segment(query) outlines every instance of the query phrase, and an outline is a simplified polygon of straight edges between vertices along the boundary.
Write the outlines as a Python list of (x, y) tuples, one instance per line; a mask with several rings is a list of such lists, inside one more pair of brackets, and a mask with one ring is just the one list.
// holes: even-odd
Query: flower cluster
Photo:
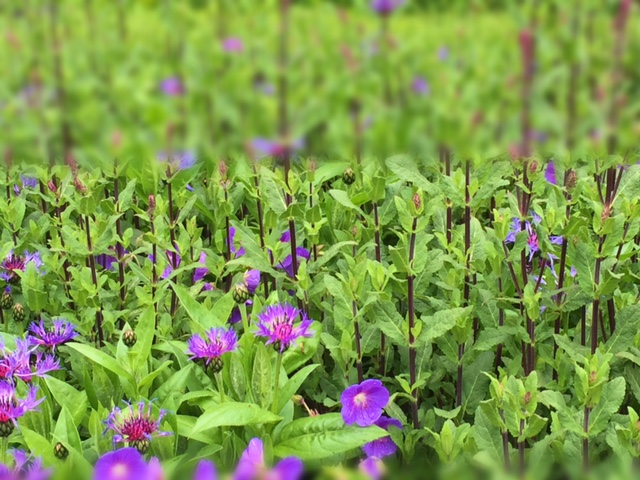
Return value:
[[(309, 330), (312, 322), (301, 310), (285, 303), (266, 307), (258, 316), (257, 328), (256, 335), (267, 338), (267, 345), (272, 344), (281, 353), (288, 349), (291, 345), (299, 339), (305, 337), (312, 337), (314, 333)], [(296, 323), (298, 318), (300, 318), (300, 322)]]
[(215, 373), (220, 372), (223, 366), (222, 357), (223, 354), (236, 350), (238, 339), (235, 330), (220, 328), (211, 328), (204, 339), (199, 334), (195, 334), (188, 340), (188, 352), (191, 356), (191, 359), (204, 363), (205, 368), (210, 368)]
[(151, 441), (154, 436), (169, 436), (172, 432), (160, 431), (160, 425), (167, 411), (160, 410), (158, 417), (153, 416), (151, 403), (140, 402), (136, 404), (127, 404), (127, 407), (123, 409), (116, 407), (112, 410), (105, 422), (107, 426), (105, 433), (110, 430), (114, 433), (113, 438), (113, 443), (125, 443), (143, 453), (147, 452), (150, 446)]

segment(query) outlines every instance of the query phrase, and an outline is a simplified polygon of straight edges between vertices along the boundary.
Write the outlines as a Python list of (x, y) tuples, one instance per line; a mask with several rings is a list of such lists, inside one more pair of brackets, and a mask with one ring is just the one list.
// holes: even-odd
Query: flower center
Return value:
[(114, 465), (112, 469), (112, 473), (115, 479), (116, 478), (126, 478), (127, 473), (127, 469), (126, 465), (119, 463), (115, 465)]
[(156, 431), (156, 424), (147, 418), (132, 417), (125, 420), (122, 431), (128, 442), (133, 442), (146, 439), (151, 434)]
[(366, 405), (367, 401), (367, 398), (365, 393), (359, 393), (354, 397), (354, 401), (357, 406), (362, 406)]

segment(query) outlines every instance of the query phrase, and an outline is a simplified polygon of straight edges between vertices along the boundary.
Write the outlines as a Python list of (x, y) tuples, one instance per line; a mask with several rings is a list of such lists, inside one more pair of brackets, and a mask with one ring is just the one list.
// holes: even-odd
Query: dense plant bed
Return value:
[(532, 471), (540, 479), (553, 469), (569, 472), (603, 468), (629, 472), (638, 456), (639, 425), (638, 268), (640, 166), (617, 165), (615, 158), (572, 164), (518, 160), (438, 162), (399, 156), (357, 164), (286, 159), (214, 164), (173, 160), (122, 163), (109, 172), (77, 165), (5, 170), (1, 254), (3, 350), (0, 389), (0, 430), (4, 459), (8, 449), (28, 450), (61, 478), (89, 478), (96, 464), (96, 478), (121, 478), (103, 473), (162, 467), (168, 476), (187, 478), (202, 458), (196, 478), (205, 479), (212, 460), (220, 472), (236, 471), (234, 479), (257, 478), (257, 470), (272, 467), (281, 480), (301, 478), (303, 468), (310, 476), (374, 475), (384, 466), (393, 473), (410, 465), (422, 479), (426, 467), (457, 477), (477, 471)]

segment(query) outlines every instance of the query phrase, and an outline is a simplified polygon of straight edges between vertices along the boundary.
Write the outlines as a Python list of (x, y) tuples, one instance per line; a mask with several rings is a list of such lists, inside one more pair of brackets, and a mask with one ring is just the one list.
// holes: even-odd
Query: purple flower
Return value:
[(240, 38), (234, 37), (228, 37), (223, 40), (222, 46), (224, 51), (230, 53), (239, 53), (243, 52), (244, 48), (243, 42)]
[(23, 256), (14, 254), (14, 250), (11, 250), (6, 258), (2, 262), (0, 265), (0, 278), (8, 282), (15, 283), (19, 282), (19, 277), (16, 272), (19, 271), (24, 272), (28, 264), (33, 263), (36, 267), (36, 269), (39, 273), (42, 263), (39, 252), (31, 253), (25, 251)]
[(389, 402), (390, 397), (389, 393), (380, 380), (374, 379), (364, 380), (361, 384), (353, 385), (344, 390), (341, 396), (342, 410), (341, 412), (343, 419), (347, 425), (357, 424), (358, 426), (365, 427), (372, 425), (381, 417), (383, 410)]
[(419, 76), (415, 76), (412, 82), (411, 87), (414, 93), (421, 95), (428, 95), (430, 91), (430, 87), (427, 81), (424, 77)]
[(254, 269), (249, 270), (245, 271), (243, 281), (246, 286), (248, 290), (251, 294), (255, 294), (256, 291), (260, 284), (261, 278), (261, 271)]
[(235, 241), (236, 231), (235, 227), (231, 226), (229, 230), (229, 237), (228, 241), (231, 254), (233, 254), (234, 258), (238, 258), (244, 256), (246, 252), (244, 247), (240, 246), (240, 248), (236, 248)]
[(289, 230), (287, 230), (283, 232), (280, 238), (280, 242), (286, 243), (290, 243), (291, 239), (291, 231)]
[(446, 61), (449, 57), (449, 49), (445, 46), (441, 46), (438, 51), (438, 57), (440, 61)]
[(379, 458), (373, 457), (368, 457), (360, 462), (359, 466), (359, 470), (371, 480), (379, 480), (384, 477), (386, 471), (383, 462)]
[(36, 410), (38, 406), (45, 398), (37, 399), (38, 387), (31, 385), (28, 389), (26, 398), (18, 398), (15, 386), (3, 381), (0, 384), (0, 425), (5, 429), (17, 426), (17, 419), (21, 417), (26, 413), (30, 411)]
[(161, 423), (167, 412), (161, 409), (157, 418), (152, 415), (152, 405), (149, 401), (148, 405), (144, 401), (137, 404), (127, 404), (125, 410), (115, 406), (105, 421), (107, 427), (105, 431), (111, 430), (114, 432), (113, 439), (113, 443), (126, 443), (142, 452), (147, 450), (150, 442), (153, 436), (168, 436), (172, 433), (159, 430)]
[[(397, 451), (397, 447), (391, 437), (387, 436), (364, 445), (362, 449), (367, 455), (369, 457), (381, 458), (392, 455)], [(382, 416), (373, 424), (387, 431), (391, 425), (392, 426), (402, 429), (402, 424), (399, 420)]]
[(576, 277), (578, 273), (577, 270), (574, 266), (571, 266), (570, 269), (570, 273), (571, 277), (575, 278)]
[(303, 465), (300, 459), (293, 457), (287, 457), (282, 460), (274, 467), (270, 469), (265, 465), (264, 456), (264, 449), (263, 442), (257, 438), (253, 438), (249, 443), (247, 449), (243, 452), (232, 478), (234, 480), (298, 480), (302, 477), (303, 471)]
[(275, 141), (263, 138), (255, 138), (250, 145), (252, 150), (257, 158), (264, 157), (282, 157), (287, 153), (292, 154), (301, 149), (304, 145), (303, 139), (296, 139), (292, 144), (287, 144), (283, 142)]
[(236, 332), (232, 329), (218, 328), (211, 328), (206, 335), (206, 339), (204, 339), (198, 334), (194, 334), (187, 342), (188, 348), (188, 352), (191, 356), (191, 360), (202, 360), (207, 367), (214, 361), (226, 353), (236, 350), (238, 340)]
[(202, 267), (198, 267), (194, 270), (193, 277), (193, 283), (203, 280), (205, 276), (209, 273), (209, 269), (206, 267), (206, 263), (207, 255), (205, 252), (201, 252), (198, 264), (203, 266)]
[(110, 253), (104, 253), (95, 255), (95, 259), (96, 263), (106, 270), (112, 270), (118, 262), (118, 260), (116, 256), (118, 248), (122, 250), (121, 256), (131, 253), (129, 251), (121, 247), (117, 247), (112, 246), (108, 248), (110, 252), (114, 252), (115, 255), (111, 255)]
[(196, 157), (193, 151), (184, 150), (186, 151), (177, 151), (169, 153), (164, 152), (160, 152), (157, 157), (160, 162), (165, 163), (170, 167), (171, 171), (177, 171), (187, 169), (195, 165), (196, 161)]
[(545, 172), (545, 179), (550, 183), (554, 185), (557, 185), (556, 172), (554, 163), (551, 160), (547, 165)]
[[(287, 349), (298, 339), (304, 337), (313, 337), (313, 332), (309, 331), (312, 321), (308, 319), (305, 313), (289, 304), (285, 303), (266, 307), (258, 316), (257, 330), (256, 335), (268, 338), (266, 345), (273, 344), (282, 353)], [(296, 326), (296, 319), (300, 316), (301, 322)]]
[(529, 231), (529, 236), (527, 241), (527, 245), (529, 249), (529, 262), (533, 258), (534, 254), (539, 251), (539, 246), (537, 234), (531, 229)]
[(371, 8), (379, 14), (384, 16), (389, 15), (395, 11), (399, 7), (404, 3), (404, 0), (371, 0)]
[[(22, 189), (27, 188), (32, 189), (38, 186), (38, 179), (34, 177), (24, 176), (26, 175), (21, 175), (21, 179)], [(16, 184), (14, 184), (14, 192), (17, 197), (20, 194), (21, 190), (20, 186)]]
[[(288, 255), (278, 266), (280, 268), (284, 270), (290, 278), (294, 278), (293, 261), (292, 255)], [(302, 247), (297, 247), (296, 252), (298, 267), (302, 260), (309, 260), (310, 256), (310, 251)]]
[(147, 465), (142, 456), (135, 448), (124, 448), (104, 454), (97, 462), (94, 469), (93, 480), (136, 480), (145, 479), (148, 469)]
[(148, 464), (146, 477), (145, 480), (165, 480), (165, 474), (162, 467), (160, 462), (157, 457), (152, 457)]
[(45, 328), (44, 321), (41, 319), (38, 325), (33, 321), (29, 327), (29, 331), (33, 334), (32, 341), (35, 344), (42, 346), (51, 351), (55, 351), (56, 347), (67, 343), (78, 335), (74, 328), (73, 324), (64, 319), (54, 320), (52, 328), (50, 329)]
[(0, 480), (48, 480), (52, 474), (52, 470), (48, 469), (44, 469), (41, 458), (35, 458), (23, 451), (19, 450), (11, 450), (10, 453), (13, 456), (15, 465), (11, 471), (7, 465), (0, 464)]
[(9, 382), (13, 382), (15, 377), (29, 383), (34, 376), (41, 377), (51, 371), (59, 369), (59, 361), (51, 354), (45, 354), (36, 350), (38, 345), (34, 343), (32, 337), (28, 336), (25, 340), (20, 339), (16, 339), (16, 348), (12, 351), (7, 350), (2, 342), (0, 342), (0, 351), (2, 355), (0, 359), (0, 380), (4, 380)]
[[(228, 320), (228, 323), (232, 325), (236, 324), (242, 321), (242, 314), (240, 308), (236, 306), (232, 311)], [(247, 300), (245, 303), (246, 306), (250, 306), (254, 304), (252, 300)]]
[(195, 471), (194, 475), (193, 480), (217, 480), (217, 474), (215, 466), (212, 462), (205, 460), (201, 460), (198, 465)]
[(184, 94), (184, 87), (179, 77), (174, 76), (164, 79), (160, 84), (160, 88), (162, 92), (166, 95), (171, 96), (179, 96)]
[[(176, 247), (177, 252), (171, 251), (166, 251), (168, 262), (165, 267), (161, 276), (161, 278), (166, 280), (172, 275), (174, 270), (180, 267), (181, 261), (181, 257), (178, 248)], [(153, 256), (150, 256), (151, 261), (154, 261)]]

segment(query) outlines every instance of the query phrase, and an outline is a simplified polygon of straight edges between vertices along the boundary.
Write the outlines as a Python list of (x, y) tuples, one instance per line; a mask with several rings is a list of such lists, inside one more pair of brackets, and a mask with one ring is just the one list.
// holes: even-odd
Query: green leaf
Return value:
[(477, 446), (480, 451), (485, 452), (492, 461), (497, 465), (504, 465), (504, 457), (502, 447), (502, 438), (500, 430), (497, 426), (493, 425), (479, 406), (476, 410), (474, 426), (473, 427), (473, 437)]
[(303, 368), (290, 378), (280, 390), (279, 392), (278, 407), (278, 411), (282, 411), (287, 402), (293, 397), (309, 375), (320, 365), (318, 364), (312, 364)]
[(331, 189), (329, 193), (335, 200), (343, 206), (349, 209), (354, 210), (359, 213), (362, 213), (361, 209), (351, 201), (347, 192), (343, 190)]
[[(634, 339), (640, 325), (640, 305), (629, 305), (620, 310), (616, 315), (616, 329), (613, 335), (607, 341), (605, 345), (605, 352), (609, 354), (616, 355), (626, 350), (634, 344)], [(617, 360), (614, 358), (611, 362), (613, 363)]]
[(251, 383), (254, 401), (264, 408), (267, 408), (271, 403), (273, 396), (274, 385), (273, 384), (274, 378), (270, 355), (263, 343), (258, 343), (256, 347), (256, 352), (253, 365), (253, 370)]
[(295, 420), (283, 428), (281, 436), (282, 440), (274, 446), (274, 454), (278, 457), (296, 456), (304, 461), (317, 460), (346, 453), (365, 444), (387, 436), (388, 432), (376, 426), (363, 428), (354, 426), (346, 426), (340, 414), (336, 413), (304, 418)]
[(225, 325), (226, 320), (216, 316), (213, 312), (209, 310), (202, 304), (197, 302), (191, 292), (184, 285), (175, 284), (171, 286), (174, 290), (182, 305), (193, 322), (203, 330), (213, 327), (221, 327)]
[(86, 393), (78, 391), (72, 386), (67, 383), (47, 375), (44, 379), (53, 397), (60, 406), (64, 407), (68, 407), (72, 418), (75, 424), (80, 424), (86, 415), (88, 406), (88, 398)]
[(426, 179), (420, 172), (413, 158), (407, 155), (397, 155), (387, 158), (385, 162), (388, 168), (402, 180), (414, 184), (425, 191), (428, 195), (435, 195), (438, 191), (437, 187)]
[(456, 326), (460, 318), (469, 314), (471, 307), (464, 308), (453, 308), (445, 310), (441, 310), (430, 316), (423, 316), (421, 319), (423, 323), (423, 329), (417, 341), (421, 344), (426, 344), (434, 341), (444, 335)]
[(119, 364), (117, 360), (107, 354), (88, 345), (79, 343), (72, 342), (67, 344), (66, 346), (78, 352), (95, 363), (121, 377), (131, 380), (130, 374)]
[(604, 385), (601, 397), (599, 402), (593, 410), (589, 418), (589, 436), (593, 437), (606, 429), (613, 414), (618, 412), (625, 395), (625, 379), (622, 377), (617, 377)]
[(212, 428), (226, 426), (241, 426), (272, 423), (281, 420), (281, 418), (267, 410), (260, 408), (257, 404), (233, 402), (228, 402), (218, 405), (204, 412), (197, 421), (193, 429), (192, 433), (198, 433)]

